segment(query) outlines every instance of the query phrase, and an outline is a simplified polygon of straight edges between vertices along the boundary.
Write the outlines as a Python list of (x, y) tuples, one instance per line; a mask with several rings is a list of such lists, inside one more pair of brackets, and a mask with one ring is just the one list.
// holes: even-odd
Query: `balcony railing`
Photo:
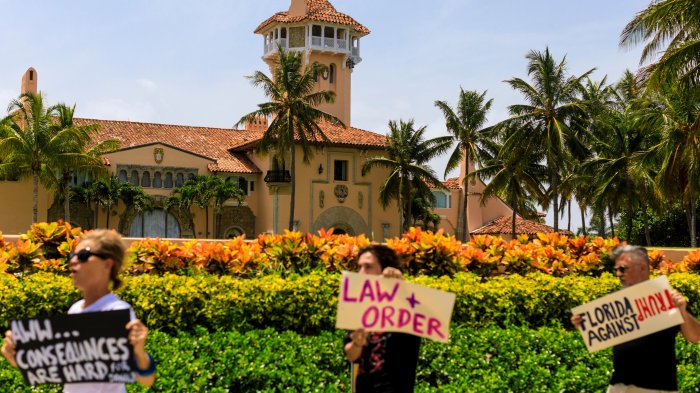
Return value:
[(264, 49), (266, 54), (277, 51), (278, 46), (280, 46), (284, 49), (288, 49), (288, 40), (285, 38), (281, 38), (272, 41), (266, 44), (265, 45)]
[(273, 170), (269, 171), (268, 170), (264, 180), (267, 183), (287, 183), (291, 182), (291, 176), (289, 170)]
[[(344, 39), (337, 39), (325, 37), (312, 36), (311, 39), (310, 48), (319, 49), (325, 51), (332, 51), (347, 54), (351, 54), (356, 57), (359, 57), (359, 48), (350, 48), (348, 40)], [(288, 38), (279, 38), (264, 44), (264, 54), (268, 55), (277, 51), (278, 44), (284, 49), (299, 50), (304, 48), (289, 48)]]

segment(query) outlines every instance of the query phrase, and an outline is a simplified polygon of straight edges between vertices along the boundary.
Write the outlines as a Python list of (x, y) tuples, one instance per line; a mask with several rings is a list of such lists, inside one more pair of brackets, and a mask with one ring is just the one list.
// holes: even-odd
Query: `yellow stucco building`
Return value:
[[(95, 124), (99, 126), (98, 140), (113, 139), (120, 141), (120, 149), (103, 157), (109, 173), (141, 187), (156, 199), (155, 210), (139, 213), (120, 202), (109, 216), (104, 209), (97, 209), (97, 218), (91, 208), (71, 203), (71, 218), (74, 224), (87, 228), (108, 226), (132, 237), (225, 238), (241, 234), (253, 237), (260, 233), (279, 233), (288, 227), (290, 194), (289, 170), (269, 156), (255, 154), (255, 146), (268, 126), (265, 118), (246, 124), (240, 129), (229, 129), (92, 119), (76, 119), (78, 125)], [(324, 227), (353, 235), (363, 233), (375, 241), (399, 235), (399, 215), (395, 203), (383, 209), (378, 201), (378, 189), (388, 174), (386, 170), (376, 169), (363, 177), (360, 170), (366, 158), (384, 154), (385, 136), (367, 130), (320, 123), (331, 142), (316, 153), (308, 164), (298, 160), (296, 167), (296, 196), (294, 228), (304, 232), (314, 232)], [(351, 80), (353, 68), (361, 62), (360, 39), (369, 33), (369, 29), (349, 16), (337, 11), (327, 0), (292, 0), (289, 9), (275, 14), (260, 24), (255, 32), (263, 37), (264, 53), (263, 60), (272, 68), (278, 47), (302, 52), (305, 63), (320, 62), (328, 67), (319, 80), (317, 88), (336, 92), (335, 103), (322, 105), (322, 109), (336, 116), (347, 125), (351, 124)], [(238, 183), (247, 194), (243, 203), (228, 201), (217, 217), (211, 208), (207, 218), (204, 210), (193, 207), (192, 212), (162, 209), (164, 200), (187, 179), (203, 174), (212, 174)], [(32, 187), (30, 179), (18, 181), (0, 181), (0, 229), (6, 234), (25, 232), (31, 223)], [(449, 233), (456, 233), (459, 227), (458, 214), (464, 195), (461, 185), (460, 178), (446, 181), (447, 191), (434, 191), (439, 200), (435, 210), (442, 218), (441, 226)], [(477, 192), (484, 187), (482, 182), (475, 182), (470, 190), (470, 230), (476, 230), (501, 217), (510, 216), (510, 208), (497, 199), (480, 205)], [(39, 194), (39, 221), (55, 220), (62, 216), (62, 210), (51, 191), (41, 188)], [(22, 78), (22, 92), (38, 92), (38, 71), (30, 67)], [(74, 185), (86, 180), (76, 176)]]

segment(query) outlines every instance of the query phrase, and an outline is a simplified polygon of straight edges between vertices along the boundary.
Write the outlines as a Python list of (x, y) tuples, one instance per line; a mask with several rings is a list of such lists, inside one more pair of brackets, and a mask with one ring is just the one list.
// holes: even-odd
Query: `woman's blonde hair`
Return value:
[(113, 262), (112, 268), (110, 274), (110, 279), (113, 285), (113, 289), (118, 289), (122, 284), (119, 274), (123, 263), (125, 252), (125, 247), (121, 235), (114, 230), (98, 229), (89, 233), (80, 239), (82, 241), (89, 241), (93, 243), (95, 249), (90, 250), (106, 258), (111, 258)]

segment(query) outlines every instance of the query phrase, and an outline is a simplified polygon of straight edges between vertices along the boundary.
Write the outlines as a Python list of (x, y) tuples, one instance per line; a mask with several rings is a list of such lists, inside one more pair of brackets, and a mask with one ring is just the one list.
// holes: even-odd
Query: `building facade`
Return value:
[[(281, 233), (289, 224), (290, 170), (269, 155), (257, 155), (255, 147), (269, 124), (266, 118), (243, 124), (241, 130), (93, 119), (75, 119), (77, 125), (97, 124), (100, 129), (95, 141), (114, 139), (120, 142), (120, 149), (102, 156), (109, 174), (143, 188), (146, 193), (154, 197), (155, 209), (141, 213), (120, 201), (112, 210), (71, 203), (71, 218), (73, 224), (86, 228), (110, 226), (131, 237), (203, 238), (226, 238), (243, 234), (250, 238), (262, 233)], [(263, 60), (271, 69), (275, 66), (278, 47), (302, 52), (305, 64), (316, 62), (326, 65), (327, 69), (318, 80), (318, 89), (335, 91), (337, 100), (320, 108), (340, 119), (347, 127), (322, 122), (320, 126), (331, 141), (307, 163), (297, 160), (294, 229), (304, 232), (315, 232), (322, 228), (352, 235), (364, 234), (377, 241), (399, 235), (399, 214), (395, 202), (384, 208), (378, 202), (379, 189), (389, 172), (378, 167), (365, 176), (360, 172), (366, 158), (385, 154), (386, 136), (351, 126), (351, 80), (353, 68), (361, 62), (360, 39), (371, 31), (349, 16), (339, 12), (326, 0), (292, 0), (289, 9), (275, 14), (260, 24), (254, 32), (263, 38)], [(192, 208), (188, 211), (164, 208), (167, 197), (188, 179), (207, 173), (238, 184), (246, 194), (244, 202), (228, 201), (220, 210)], [(30, 178), (17, 181), (0, 181), (0, 230), (7, 234), (25, 232), (31, 224), (32, 184)], [(438, 202), (434, 211), (441, 216), (441, 227), (448, 233), (459, 234), (459, 213), (465, 193), (461, 185), (464, 171), (463, 167), (460, 177), (446, 182), (447, 191), (434, 190)], [(467, 194), (470, 199), (470, 229), (475, 230), (496, 219), (511, 214), (510, 208), (497, 198), (480, 204), (479, 194), (484, 184), (477, 180)], [(52, 191), (39, 188), (39, 221), (51, 221), (62, 217), (63, 209)], [(39, 92), (37, 71), (31, 67), (22, 77), (21, 92)], [(74, 184), (79, 185), (87, 179), (76, 174)], [(297, 147), (296, 157), (302, 157), (301, 149)]]

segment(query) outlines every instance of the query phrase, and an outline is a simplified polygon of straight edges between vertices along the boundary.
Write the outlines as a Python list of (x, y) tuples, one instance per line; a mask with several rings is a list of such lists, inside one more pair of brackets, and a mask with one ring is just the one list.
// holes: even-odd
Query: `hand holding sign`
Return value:
[(125, 327), (130, 318), (128, 309), (93, 313), (86, 313), (35, 319), (15, 320), (11, 322), (11, 345), (3, 346), (3, 352), (15, 350), (14, 358), (26, 381), (31, 385), (50, 383), (54, 384), (63, 383), (106, 382), (133, 383), (134, 379), (129, 361), (132, 351)]
[(390, 331), (407, 333), (446, 343), (449, 338), (449, 324), (455, 299), (454, 294), (417, 285), (402, 280), (388, 279), (372, 275), (343, 272), (340, 289), (336, 327), (350, 330), (363, 329), (376, 332)]
[(685, 308), (685, 299), (671, 288), (666, 276), (661, 276), (626, 288), (596, 300), (572, 309), (572, 322), (579, 330), (589, 351), (593, 352), (622, 343), (683, 323), (683, 318), (679, 308)]

